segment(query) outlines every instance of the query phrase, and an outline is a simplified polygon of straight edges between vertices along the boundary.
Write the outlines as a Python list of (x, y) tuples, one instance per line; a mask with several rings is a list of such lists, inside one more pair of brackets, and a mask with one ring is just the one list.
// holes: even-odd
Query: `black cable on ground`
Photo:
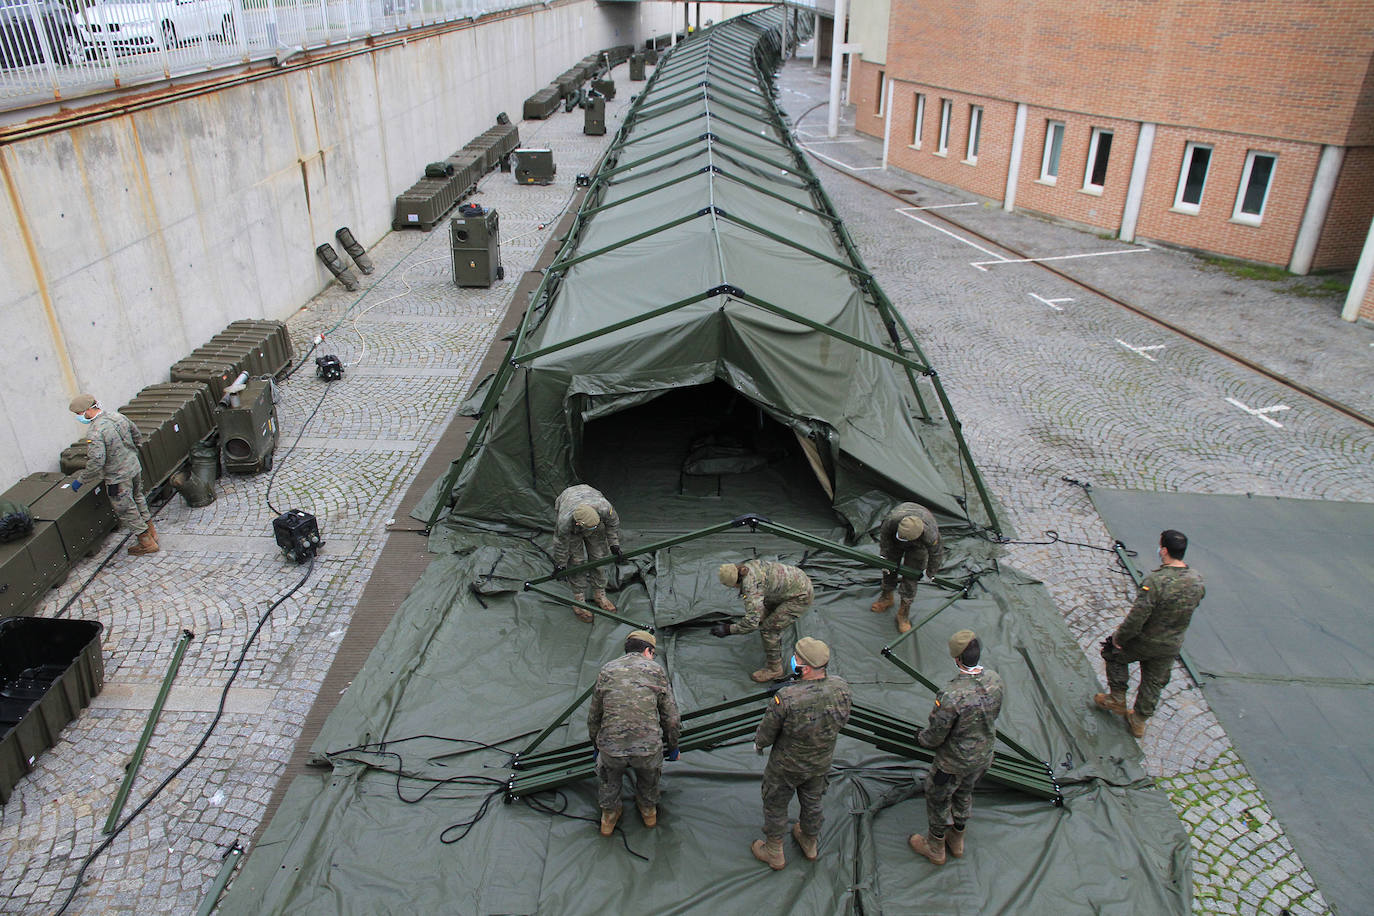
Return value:
[[(292, 454), (303, 436), (306, 429), (321, 407), (329, 391), (330, 382), (325, 382), (325, 386), (315, 406), (302, 424), (295, 440), (282, 458), (282, 462)], [(282, 514), (272, 503), (270, 496), (275, 477), (282, 463), (274, 461), (265, 496), (266, 503), (270, 511), (277, 516)]]
[(244, 644), (223, 687), (216, 712), (202, 737), (190, 754), (169, 773), (129, 815), (86, 857), (77, 873), (73, 886), (54, 916), (63, 916), (82, 886), (87, 869), (155, 798), (200, 755), (224, 714), (229, 691), (241, 670), (248, 652), (275, 610), (302, 587), (313, 572), (316, 559), (312, 556), (304, 575), (292, 588), (275, 600), (260, 617), (254, 629)]
[[(540, 800), (534, 795), (522, 796), (522, 800), (530, 809), (540, 813), (568, 818), (600, 825), (600, 818), (573, 814), (566, 812), (569, 802), (562, 790), (554, 789), (553, 793), (561, 805), (556, 808)], [(618, 823), (615, 830), (620, 836), (625, 849), (631, 855), (645, 862), (651, 861), (648, 857), (633, 850), (629, 845), (627, 835)]]
[[(110, 552), (101, 561), (86, 580), (53, 615), (55, 619), (63, 616), (93, 581), (98, 574), (117, 556), (119, 552), (135, 533), (129, 531)], [(150, 513), (150, 523), (170, 502), (172, 497), (169, 496)]]

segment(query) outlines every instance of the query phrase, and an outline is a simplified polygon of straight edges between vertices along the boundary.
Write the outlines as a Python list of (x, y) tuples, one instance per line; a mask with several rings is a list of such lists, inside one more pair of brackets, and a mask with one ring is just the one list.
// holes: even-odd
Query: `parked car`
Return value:
[(230, 0), (129, 0), (129, 2), (97, 2), (83, 10), (77, 24), (78, 34), (91, 55), (104, 53), (108, 49), (117, 52), (133, 52), (143, 50), (170, 49), (194, 40), (232, 41), (235, 36), (235, 22)]
[(42, 62), (51, 58), (52, 62), (64, 64), (82, 56), (82, 46), (73, 17), (67, 7), (55, 0), (0, 0), (0, 65), (6, 68), (18, 67)]

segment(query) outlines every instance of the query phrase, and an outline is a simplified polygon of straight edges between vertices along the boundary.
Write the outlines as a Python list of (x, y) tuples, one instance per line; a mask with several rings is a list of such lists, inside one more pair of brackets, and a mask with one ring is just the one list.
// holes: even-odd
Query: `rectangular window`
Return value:
[(1059, 173), (1061, 155), (1065, 131), (1065, 126), (1063, 122), (1047, 121), (1045, 140), (1040, 181), (1049, 184), (1055, 184)]
[(937, 154), (945, 156), (948, 152), (948, 146), (952, 109), (952, 102), (947, 99), (942, 99), (938, 142), (937, 147)]
[(877, 96), (875, 113), (880, 116), (884, 114), (885, 71), (880, 70), (877, 74)]
[(982, 106), (970, 105), (969, 114), (969, 128), (965, 162), (976, 163), (979, 151), (981, 131), (981, 123), (983, 111)]
[(1260, 223), (1266, 202), (1277, 158), (1274, 154), (1250, 151), (1247, 155), (1233, 217), (1235, 221), (1256, 225)]
[(1109, 161), (1113, 137), (1112, 131), (1094, 127), (1091, 137), (1084, 183), (1084, 190), (1100, 193), (1103, 189)]
[(1186, 144), (1180, 174), (1174, 205), (1174, 209), (1185, 212), (1198, 213), (1209, 169), (1212, 147), (1191, 142)]
[(911, 146), (917, 149), (921, 148), (923, 129), (925, 103), (926, 98), (924, 93), (915, 93), (915, 111), (913, 123), (912, 141)]

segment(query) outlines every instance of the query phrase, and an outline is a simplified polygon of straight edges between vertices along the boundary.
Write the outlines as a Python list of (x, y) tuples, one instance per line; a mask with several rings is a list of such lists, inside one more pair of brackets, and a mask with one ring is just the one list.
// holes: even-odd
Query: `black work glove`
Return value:
[(1108, 635), (1103, 641), (1100, 652), (1101, 656), (1105, 659), (1109, 658), (1119, 651), (1115, 646), (1113, 636)]
[(610, 548), (611, 553), (619, 560), (624, 560), (624, 555), (622, 549), (619, 545), (612, 545)]
[(560, 565), (554, 565), (552, 573), (553, 577), (557, 578), (563, 575), (566, 570), (566, 566)]
[(712, 626), (710, 631), (712, 636), (723, 638), (731, 635), (730, 629), (731, 625), (726, 622), (721, 622)]
[(669, 750), (665, 748), (664, 756), (667, 761), (675, 761), (679, 760), (680, 752), (678, 748), (675, 747)]

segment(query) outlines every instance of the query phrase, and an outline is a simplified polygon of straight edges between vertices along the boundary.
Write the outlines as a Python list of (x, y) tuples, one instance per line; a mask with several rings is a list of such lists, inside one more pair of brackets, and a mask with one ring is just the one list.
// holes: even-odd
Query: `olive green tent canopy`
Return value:
[[(770, 76), (782, 46), (779, 9), (706, 28), (663, 59), (614, 142), (570, 235), (511, 343), (507, 364), (480, 394), (479, 424), (448, 478), (430, 493), (433, 560), (311, 747), (319, 771), (296, 779), (221, 908), (230, 913), (1028, 913), (1188, 913), (1191, 907), (1188, 840), (1168, 800), (1151, 786), (1122, 722), (1091, 707), (1094, 672), (1041, 585), (1004, 565), (988, 527), (997, 524), (966, 455), (937, 377), (858, 256), (775, 106)], [(741, 613), (738, 597), (717, 583), (716, 566), (756, 555), (802, 566), (816, 585), (816, 603), (784, 637), (816, 636), (832, 646), (831, 672), (848, 680), (866, 720), (840, 738), (826, 798), (820, 862), (808, 863), (789, 845), (787, 869), (774, 874), (748, 854), (760, 824), (760, 770), (746, 724), (767, 701), (747, 676), (762, 658), (756, 637), (712, 638), (709, 624)], [(584, 699), (601, 665), (620, 654), (629, 629), (652, 627), (678, 703), (702, 739), (665, 767), (658, 827), (644, 829), (629, 805), (616, 838), (598, 836), (594, 779), (588, 779)], [(979, 787), (966, 856), (938, 869), (912, 855), (905, 836), (925, 827), (922, 760), (908, 747), (939, 686), (954, 677), (947, 635), (970, 626), (986, 644), (984, 661), (1008, 683), (998, 753), (1006, 769)], [(553, 496), (575, 480), (597, 485), (619, 509), (626, 559), (607, 563), (615, 611), (585, 625), (572, 616), (566, 585), (550, 580), (548, 537)], [(942, 525), (947, 559), (936, 581), (921, 584), (911, 616), (919, 627), (899, 640), (891, 614), (869, 614), (881, 566), (871, 532), (889, 507), (908, 498), (932, 507)], [(516, 786), (531, 753), (569, 763), (537, 793)]]

